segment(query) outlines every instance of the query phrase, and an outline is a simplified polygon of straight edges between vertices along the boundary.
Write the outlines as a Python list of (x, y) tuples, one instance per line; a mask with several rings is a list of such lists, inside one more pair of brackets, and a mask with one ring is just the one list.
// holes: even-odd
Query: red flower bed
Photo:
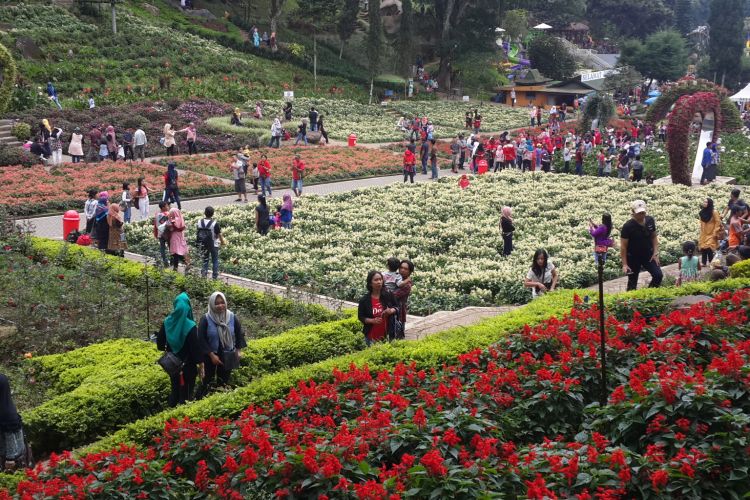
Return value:
[[(0, 168), (0, 204), (16, 215), (30, 215), (70, 209), (82, 209), (89, 189), (100, 191), (107, 190), (119, 200), (123, 182), (130, 182), (131, 190), (135, 188), (138, 177), (144, 176), (147, 184), (152, 190), (151, 200), (160, 197), (164, 186), (163, 175), (166, 169), (159, 165), (147, 163), (104, 162), (95, 164), (64, 164), (55, 168), (49, 173), (41, 166), (28, 167), (12, 166)], [(187, 173), (179, 177), (180, 195), (186, 197), (231, 191), (231, 187), (217, 180), (196, 173)]]
[[(266, 154), (271, 165), (273, 182), (282, 184), (291, 182), (292, 162), (295, 154), (299, 154), (306, 165), (305, 181), (309, 183), (322, 182), (368, 176), (394, 174), (402, 172), (402, 160), (400, 155), (388, 153), (381, 150), (361, 147), (356, 148), (326, 146), (322, 147), (301, 147), (265, 148), (252, 150), (251, 163), (258, 162), (262, 154)], [(223, 152), (205, 156), (178, 156), (174, 160), (179, 168), (225, 178), (233, 178), (230, 169), (235, 160), (235, 152)], [(160, 163), (167, 165), (168, 160), (161, 160)]]
[(637, 313), (629, 322), (607, 318), (610, 405), (599, 408), (597, 307), (578, 304), (570, 314), (518, 332), (493, 347), (460, 355), (453, 365), (423, 371), (412, 363), (377, 373), (353, 366), (346, 372), (334, 371), (331, 383), (303, 382), (274, 404), (248, 407), (237, 420), (172, 421), (154, 445), (142, 453), (126, 448), (76, 459), (67, 454), (35, 467), (19, 485), (16, 493), (23, 498), (104, 497), (113, 490), (132, 497), (165, 491), (179, 495), (240, 499), (245, 497), (398, 499), (407, 497), (474, 498), (478, 497), (607, 499), (662, 496), (672, 498), (738, 498), (750, 492), (747, 472), (750, 461), (747, 434), (750, 421), (750, 347), (748, 318), (750, 292), (743, 290), (647, 321)]

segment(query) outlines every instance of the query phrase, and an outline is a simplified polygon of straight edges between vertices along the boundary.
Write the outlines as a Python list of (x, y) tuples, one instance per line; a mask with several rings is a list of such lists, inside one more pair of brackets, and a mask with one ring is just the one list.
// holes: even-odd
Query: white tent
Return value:
[(544, 23), (542, 23), (533, 27), (533, 29), (538, 29), (543, 30), (552, 29), (552, 26), (549, 25)]
[(737, 93), (729, 97), (729, 99), (740, 104), (744, 104), (750, 101), (750, 83)]

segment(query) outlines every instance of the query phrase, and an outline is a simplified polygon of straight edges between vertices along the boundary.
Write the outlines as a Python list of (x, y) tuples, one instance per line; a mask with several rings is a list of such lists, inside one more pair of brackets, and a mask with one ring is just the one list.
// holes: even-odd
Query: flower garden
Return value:
[[(271, 168), (271, 175), (274, 185), (288, 185), (291, 181), (291, 166), (295, 155), (299, 153), (306, 166), (304, 178), (306, 184), (348, 179), (368, 176), (397, 174), (402, 172), (402, 159), (400, 155), (369, 148), (352, 148), (331, 146), (319, 148), (315, 147), (297, 147), (292, 146), (281, 148), (263, 148), (252, 151), (251, 162), (256, 163), (263, 154), (267, 155)], [(211, 155), (198, 157), (183, 156), (159, 161), (165, 165), (170, 161), (176, 161), (177, 168), (229, 179), (233, 178), (229, 167), (235, 162), (235, 153), (225, 152)]]
[(378, 349), (370, 359), (374, 366), (356, 365), (330, 371), (325, 380), (299, 382), (281, 394), (248, 405), (237, 418), (174, 419), (165, 423), (158, 439), (143, 448), (124, 444), (88, 453), (55, 455), (29, 472), (2, 497), (45, 498), (129, 496), (145, 498), (167, 492), (167, 496), (233, 498), (259, 497), (296, 498), (421, 498), (439, 495), (455, 497), (596, 498), (673, 497), (728, 498), (748, 494), (746, 428), (750, 413), (747, 396), (748, 318), (750, 295), (747, 290), (718, 293), (710, 302), (644, 319), (637, 311), (639, 303), (626, 300), (610, 304), (607, 322), (608, 404), (600, 407), (598, 308), (576, 301), (568, 313), (548, 302), (557, 315), (514, 331), (487, 346), (459, 352), (441, 366), (439, 361), (397, 362), (392, 369), (376, 369)]
[[(273, 231), (266, 238), (257, 234), (250, 223), (253, 207), (225, 207), (216, 211), (229, 245), (222, 249), (223, 266), (230, 272), (266, 282), (297, 286), (338, 298), (356, 301), (364, 292), (364, 280), (368, 270), (382, 268), (390, 255), (411, 259), (418, 270), (415, 288), (410, 299), (410, 310), (420, 314), (471, 306), (528, 302), (531, 293), (523, 287), (522, 282), (536, 248), (546, 248), (560, 273), (560, 285), (567, 288), (591, 285), (597, 278), (592, 256), (593, 244), (587, 230), (589, 217), (598, 220), (605, 211), (611, 212), (617, 230), (630, 216), (630, 202), (644, 198), (656, 220), (660, 236), (660, 257), (663, 264), (674, 262), (681, 254), (681, 244), (698, 235), (697, 211), (706, 195), (720, 201), (728, 197), (728, 187), (714, 186), (699, 190), (673, 186), (635, 185), (619, 181), (564, 175), (524, 174), (513, 170), (473, 179), (470, 188), (460, 191), (454, 179), (446, 178), (437, 183), (410, 185), (399, 184), (324, 196), (307, 196), (295, 201), (293, 231)], [(502, 242), (498, 228), (501, 206), (513, 206), (516, 229), (513, 255), (502, 259)], [(132, 246), (145, 252), (153, 246), (150, 226), (136, 225), (128, 238)], [(621, 265), (618, 251), (612, 251), (605, 273), (607, 279), (618, 276)], [(188, 225), (196, 223), (198, 213), (187, 216)], [(273, 199), (271, 208), (281, 203)]]
[[(41, 166), (26, 167), (18, 166), (9, 166), (0, 168), (0, 184), (9, 187), (0, 191), (0, 206), (4, 206), (11, 214), (24, 216), (71, 209), (81, 210), (89, 189), (100, 191), (107, 190), (114, 194), (117, 200), (122, 190), (122, 183), (127, 180), (134, 189), (138, 177), (143, 176), (152, 193), (151, 197), (152, 201), (160, 197), (164, 186), (164, 167), (156, 164), (132, 162), (107, 162), (93, 164), (78, 163), (63, 164), (48, 172)], [(180, 176), (180, 192), (182, 197), (186, 197), (228, 192), (232, 188), (220, 180), (210, 178), (201, 174), (187, 172)]]

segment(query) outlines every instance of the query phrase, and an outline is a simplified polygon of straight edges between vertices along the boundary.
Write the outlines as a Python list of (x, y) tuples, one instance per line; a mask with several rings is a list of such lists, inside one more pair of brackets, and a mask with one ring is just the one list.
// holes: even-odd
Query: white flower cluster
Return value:
[[(295, 201), (293, 230), (272, 230), (266, 237), (255, 233), (253, 206), (235, 206), (218, 209), (216, 215), (230, 244), (221, 250), (222, 269), (254, 279), (305, 287), (327, 295), (353, 300), (364, 294), (366, 273), (371, 269), (384, 270), (387, 257), (410, 258), (416, 266), (414, 290), (409, 304), (416, 314), (468, 306), (526, 302), (531, 294), (521, 285), (536, 248), (545, 248), (560, 272), (562, 287), (575, 287), (593, 284), (596, 279), (592, 239), (587, 231), (589, 217), (599, 222), (604, 212), (611, 212), (615, 226), (612, 239), (619, 240), (619, 229), (629, 217), (632, 200), (645, 199), (659, 231), (662, 263), (674, 262), (680, 255), (682, 242), (699, 237), (698, 213), (702, 200), (709, 195), (720, 206), (729, 195), (728, 186), (697, 187), (638, 185), (615, 180), (567, 175), (523, 174), (513, 170), (472, 179), (470, 187), (462, 191), (451, 177), (436, 183), (408, 185), (398, 184), (324, 196), (307, 196)], [(499, 225), (500, 211), (504, 204), (512, 207), (515, 227), (513, 255), (504, 259)], [(150, 226), (134, 227), (128, 238), (139, 247), (155, 246)], [(606, 267), (607, 278), (617, 277), (621, 266), (618, 251), (612, 249)], [(185, 217), (194, 228), (200, 213)], [(275, 199), (268, 201), (272, 213), (281, 202)], [(187, 236), (192, 245), (194, 232)]]

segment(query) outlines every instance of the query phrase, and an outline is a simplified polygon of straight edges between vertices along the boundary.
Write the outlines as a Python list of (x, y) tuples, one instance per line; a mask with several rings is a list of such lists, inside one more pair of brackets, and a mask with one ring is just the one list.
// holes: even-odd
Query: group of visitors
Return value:
[(392, 257), (386, 260), (387, 272), (372, 270), (367, 274), (366, 285), (367, 292), (360, 300), (358, 306), (358, 317), (363, 326), (363, 331), (367, 345), (377, 342), (388, 340), (404, 339), (404, 335), (408, 306), (408, 299), (412, 289), (412, 276), (416, 266), (409, 260)]
[(268, 31), (265, 31), (261, 35), (258, 28), (256, 26), (252, 26), (251, 31), (251, 36), (254, 48), (260, 48), (262, 44), (262, 46), (266, 47), (274, 52), (278, 50), (276, 32), (272, 31), (269, 37)]
[[(22, 146), (46, 165), (59, 165), (62, 161), (64, 148), (67, 143), (67, 152), (73, 163), (85, 162), (116, 161), (121, 160), (126, 161), (145, 160), (146, 146), (148, 142), (145, 131), (141, 128), (127, 128), (120, 134), (116, 131), (114, 125), (94, 124), (86, 135), (77, 126), (69, 136), (65, 137), (62, 128), (53, 127), (48, 119), (43, 119), (33, 140)], [(174, 130), (171, 124), (165, 124), (160, 142), (164, 147), (167, 157), (177, 154), (176, 134), (185, 132), (188, 154), (192, 155), (197, 153), (197, 128), (192, 121), (184, 129)]]
[[(222, 292), (215, 291), (209, 296), (207, 307), (207, 312), (196, 322), (189, 296), (184, 291), (175, 298), (172, 311), (163, 322), (157, 335), (156, 340), (158, 349), (166, 352), (158, 362), (170, 376), (171, 389), (168, 401), (170, 408), (205, 395), (216, 385), (228, 385), (232, 371), (240, 366), (241, 350), (247, 346), (245, 335), (239, 318), (229, 308), (226, 297)], [(199, 377), (201, 382), (200, 392), (195, 393), (196, 382)]]

